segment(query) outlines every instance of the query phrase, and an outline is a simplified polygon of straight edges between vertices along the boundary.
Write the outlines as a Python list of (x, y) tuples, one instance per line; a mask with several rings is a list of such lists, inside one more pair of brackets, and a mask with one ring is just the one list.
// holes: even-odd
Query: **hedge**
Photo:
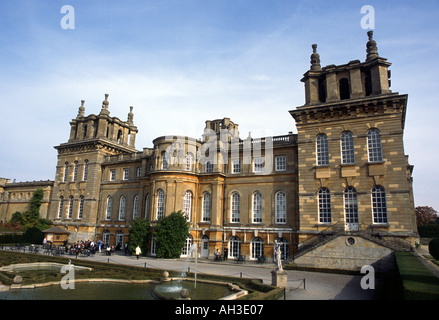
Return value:
[(428, 249), (429, 247), (429, 252), (433, 257), (435, 260), (439, 260), (439, 238), (435, 238), (430, 241), (429, 244)]

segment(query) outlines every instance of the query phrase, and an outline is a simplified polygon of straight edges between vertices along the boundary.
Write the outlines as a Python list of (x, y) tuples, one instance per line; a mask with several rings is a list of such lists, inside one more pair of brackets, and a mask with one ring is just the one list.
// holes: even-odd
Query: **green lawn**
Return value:
[(426, 268), (418, 258), (409, 252), (396, 252), (395, 255), (396, 261), (404, 290), (404, 298), (408, 300), (420, 300), (418, 299), (427, 300), (433, 299), (435, 300), (439, 299), (439, 279), (431, 271)]

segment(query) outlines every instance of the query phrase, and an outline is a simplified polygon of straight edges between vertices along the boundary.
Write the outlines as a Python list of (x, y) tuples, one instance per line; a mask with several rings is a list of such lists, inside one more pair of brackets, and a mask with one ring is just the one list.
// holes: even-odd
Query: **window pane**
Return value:
[(352, 187), (345, 188), (344, 195), (345, 215), (346, 219), (346, 223), (358, 223), (358, 203), (356, 189)]
[(257, 192), (256, 191), (253, 195), (253, 222), (256, 223), (261, 223), (262, 221), (262, 197), (261, 193)]
[(372, 129), (368, 131), (367, 143), (368, 141), (368, 150), (369, 162), (379, 162), (383, 160), (382, 153), (382, 149), (380, 133), (378, 129)]
[(164, 211), (164, 192), (163, 190), (159, 190), (157, 196), (157, 219), (159, 219), (163, 217)]
[(319, 209), (319, 222), (322, 223), (330, 223), (331, 221), (331, 204), (330, 193), (329, 189), (325, 188), (321, 188), (319, 191), (318, 195)]
[(211, 198), (210, 193), (206, 192), (203, 195), (203, 202), (202, 211), (203, 209), (202, 217), (202, 221), (205, 222), (209, 222), (210, 220), (210, 214), (211, 202)]
[(231, 216), (231, 222), (239, 222), (240, 220), (240, 197), (238, 193), (234, 193), (232, 194), (231, 203), (231, 211), (232, 209)]
[(276, 223), (286, 223), (286, 194), (283, 192), (277, 192), (275, 196), (275, 215)]
[(351, 132), (343, 132), (341, 136), (341, 143), (342, 159), (342, 163), (345, 164), (351, 164), (355, 163), (354, 144), (353, 136)]
[(191, 214), (191, 213), (192, 193), (190, 191), (186, 191), (183, 201), (183, 212), (186, 216), (188, 221), (190, 220)]
[(381, 186), (375, 186), (372, 190), (372, 206), (374, 223), (386, 223), (388, 222), (387, 217), (387, 211), (386, 196), (384, 188)]
[(317, 136), (317, 143), (316, 147), (317, 157), (317, 165), (329, 165), (329, 161), (328, 144), (327, 136), (325, 134), (321, 134)]

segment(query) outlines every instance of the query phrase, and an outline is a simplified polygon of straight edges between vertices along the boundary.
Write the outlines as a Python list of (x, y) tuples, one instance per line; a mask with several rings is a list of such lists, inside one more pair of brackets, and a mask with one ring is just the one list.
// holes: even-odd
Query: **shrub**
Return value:
[(439, 260), (439, 238), (433, 238), (429, 243), (429, 253), (435, 258), (433, 259)]
[(187, 238), (189, 235), (189, 223), (185, 215), (180, 211), (176, 212), (172, 212), (170, 215), (160, 219), (155, 227), (154, 231), (156, 238), (157, 249), (156, 250), (158, 258), (178, 258), (181, 254)]

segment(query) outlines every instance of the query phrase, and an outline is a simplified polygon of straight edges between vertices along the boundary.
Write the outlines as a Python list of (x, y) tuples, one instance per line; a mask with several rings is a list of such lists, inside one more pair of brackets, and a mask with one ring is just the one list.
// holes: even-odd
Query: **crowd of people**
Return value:
[(97, 253), (98, 252), (100, 253), (105, 251), (106, 255), (110, 255), (116, 250), (115, 246), (107, 246), (100, 240), (97, 242), (88, 240), (86, 241), (78, 241), (70, 245), (66, 244), (65, 245), (65, 249), (67, 253), (76, 255), (76, 256), (81, 253), (84, 253), (88, 255)]

